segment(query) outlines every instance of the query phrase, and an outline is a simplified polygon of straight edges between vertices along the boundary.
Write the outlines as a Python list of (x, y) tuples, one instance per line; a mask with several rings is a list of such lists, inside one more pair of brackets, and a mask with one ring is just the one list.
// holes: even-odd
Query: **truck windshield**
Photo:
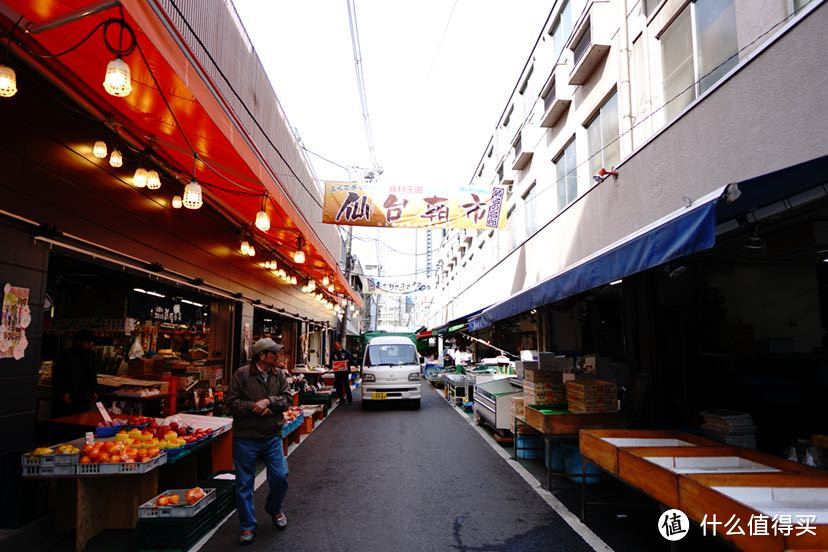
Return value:
[(393, 365), (416, 364), (418, 363), (415, 347), (413, 345), (382, 344), (384, 345), (371, 345), (368, 347), (367, 366), (380, 365)]

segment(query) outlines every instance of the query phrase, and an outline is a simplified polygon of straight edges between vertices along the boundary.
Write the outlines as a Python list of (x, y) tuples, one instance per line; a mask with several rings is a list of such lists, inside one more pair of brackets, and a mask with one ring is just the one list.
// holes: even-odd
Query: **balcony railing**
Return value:
[(588, 50), (591, 43), (591, 26), (588, 26), (573, 51), (574, 57), (574, 64), (576, 67), (584, 55)]

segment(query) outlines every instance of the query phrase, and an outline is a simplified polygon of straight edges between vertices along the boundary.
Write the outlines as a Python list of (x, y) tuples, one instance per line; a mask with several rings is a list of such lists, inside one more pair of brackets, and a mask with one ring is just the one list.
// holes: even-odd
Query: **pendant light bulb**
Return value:
[(183, 205), (182, 198), (178, 195), (174, 195), (172, 199), (172, 207), (176, 209), (180, 209)]
[(107, 147), (105, 141), (95, 141), (93, 148), (93, 156), (97, 158), (104, 159), (107, 157)]
[(160, 189), (161, 185), (160, 177), (157, 171), (153, 170), (147, 170), (146, 183), (148, 189), (155, 190)]
[(248, 251), (247, 255), (250, 257), (254, 257), (255, 255), (255, 248), (253, 244), (251, 243), (248, 249)]
[(185, 208), (192, 209), (198, 209), (203, 205), (202, 192), (202, 188), (194, 178), (189, 184), (185, 186), (183, 198), (183, 204)]
[(113, 167), (118, 168), (123, 165), (123, 160), (121, 152), (117, 149), (113, 149), (109, 159), (109, 164)]
[(305, 256), (304, 252), (300, 249), (296, 251), (295, 250), (293, 257), (294, 262), (298, 264), (303, 264), (305, 261)]
[(133, 178), (133, 185), (138, 188), (143, 188), (147, 186), (147, 171), (143, 168), (139, 167), (135, 172)]
[(261, 231), (266, 232), (270, 229), (270, 220), (268, 214), (263, 210), (258, 211), (256, 216), (255, 223), (256, 227), (260, 229)]
[(332, 293), (334, 292), (335, 288), (333, 283), (330, 283), (327, 287), (328, 291)]
[(1, 64), (0, 65), (0, 97), (10, 98), (15, 95), (17, 91), (16, 78), (16, 73), (11, 67)]
[(297, 285), (298, 281), (296, 277), (297, 276), (291, 276), (290, 281), (291, 284), (293, 285)]
[(240, 250), (243, 255), (248, 255), (250, 247), (250, 245), (248, 241), (247, 240), (243, 240), (240, 245)]
[(322, 280), (322, 284), (325, 288), (326, 287), (330, 284), (330, 280), (328, 276), (326, 275), (325, 275)]
[(103, 86), (108, 94), (118, 97), (124, 97), (130, 94), (132, 88), (130, 67), (124, 60), (119, 57), (110, 61), (107, 65)]

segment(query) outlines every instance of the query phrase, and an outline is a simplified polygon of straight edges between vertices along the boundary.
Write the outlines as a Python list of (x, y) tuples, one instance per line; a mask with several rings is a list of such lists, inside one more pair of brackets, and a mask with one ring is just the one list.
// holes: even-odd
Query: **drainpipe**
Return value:
[(620, 23), (619, 30), (619, 84), (618, 91), (619, 95), (620, 127), (619, 131), (621, 143), (620, 152), (620, 158), (622, 159), (633, 151), (633, 139), (631, 130), (633, 123), (630, 71), (630, 61), (631, 53), (629, 37), (627, 0), (618, 0), (619, 19)]

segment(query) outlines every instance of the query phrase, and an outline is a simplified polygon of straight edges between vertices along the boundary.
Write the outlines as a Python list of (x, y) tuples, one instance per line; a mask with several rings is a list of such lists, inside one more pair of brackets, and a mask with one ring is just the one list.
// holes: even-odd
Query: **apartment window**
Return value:
[(505, 117), (504, 117), (502, 126), (505, 128), (509, 125), (510, 119), (514, 109), (514, 104), (509, 107), (509, 108)]
[(565, 1), (562, 9), (550, 33), (552, 37), (553, 55), (553, 59), (557, 60), (562, 52), (572, 30), (572, 14), (570, 1)]
[(609, 168), (617, 165), (620, 159), (619, 138), (619, 120), (617, 96), (617, 91), (602, 105), (593, 119), (587, 126), (588, 145), (590, 158), (590, 174), (594, 174), (602, 167)]
[(534, 65), (530, 66), (525, 78), (518, 91), (520, 95), (524, 94), (527, 88), (534, 69)]
[(663, 0), (641, 0), (641, 8), (643, 13), (645, 17), (649, 17), (657, 7), (661, 4)]
[(576, 158), (576, 142), (574, 137), (566, 147), (559, 157), (554, 161), (556, 172), (556, 177), (558, 197), (558, 210), (561, 210), (577, 198), (577, 181)]
[(696, 0), (687, 7), (662, 35), (661, 43), (665, 109), (667, 119), (671, 120), (700, 94), (706, 91), (728, 71), (738, 63), (738, 45), (736, 31), (734, 0)]
[(537, 191), (536, 181), (533, 181), (521, 196), (524, 201), (525, 224), (527, 237), (532, 235), (538, 230), (539, 212), (539, 206), (537, 201), (535, 200), (537, 196)]

